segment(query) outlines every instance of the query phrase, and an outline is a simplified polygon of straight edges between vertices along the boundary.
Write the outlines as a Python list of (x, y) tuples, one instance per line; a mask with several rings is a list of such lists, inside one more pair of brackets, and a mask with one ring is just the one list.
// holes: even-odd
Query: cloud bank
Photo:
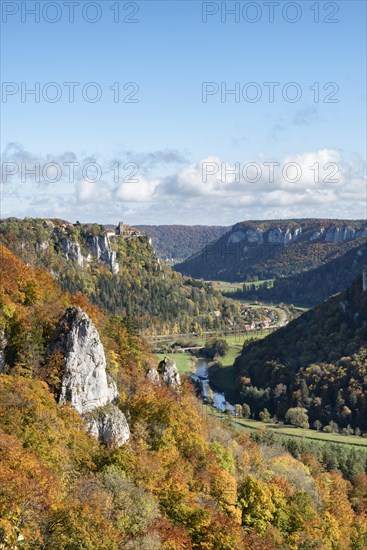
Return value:
[(366, 190), (365, 161), (359, 156), (335, 149), (325, 148), (315, 151), (303, 151), (296, 155), (282, 158), (267, 158), (261, 155), (254, 159), (239, 158), (231, 163), (215, 155), (189, 162), (184, 154), (174, 150), (143, 153), (128, 152), (116, 158), (102, 159), (97, 154), (80, 156), (73, 152), (59, 154), (34, 155), (16, 144), (9, 144), (2, 156), (2, 190), (1, 217), (18, 216), (62, 217), (74, 221), (97, 221), (101, 223), (112, 223), (121, 219), (132, 224), (230, 224), (245, 219), (264, 219), (309, 217), (366, 218)]

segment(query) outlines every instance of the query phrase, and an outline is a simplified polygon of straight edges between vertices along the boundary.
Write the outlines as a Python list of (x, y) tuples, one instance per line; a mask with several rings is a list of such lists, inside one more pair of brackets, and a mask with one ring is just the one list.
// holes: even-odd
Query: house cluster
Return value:
[(258, 330), (271, 328), (271, 326), (278, 321), (278, 317), (275, 311), (266, 307), (262, 308), (254, 308), (250, 306), (244, 304), (241, 309), (242, 315), (245, 321), (245, 325), (244, 326), (245, 330)]

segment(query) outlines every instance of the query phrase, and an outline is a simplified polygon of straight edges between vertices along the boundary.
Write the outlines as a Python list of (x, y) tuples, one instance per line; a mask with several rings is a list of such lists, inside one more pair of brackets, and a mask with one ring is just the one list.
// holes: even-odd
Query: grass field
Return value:
[(331, 433), (317, 432), (316, 430), (297, 428), (290, 425), (282, 425), (271, 423), (266, 423), (259, 421), (248, 419), (236, 418), (232, 417), (218, 411), (209, 405), (205, 405), (207, 414), (213, 415), (219, 418), (225, 419), (229, 422), (248, 431), (268, 429), (276, 435), (283, 436), (300, 438), (327, 443), (334, 443), (346, 445), (362, 447), (367, 450), (367, 438), (352, 435), (348, 436), (336, 433)]
[(220, 358), (220, 362), (222, 363), (223, 367), (227, 367), (233, 365), (235, 359), (239, 354), (242, 350), (243, 344), (246, 340), (257, 339), (262, 338), (269, 333), (265, 332), (262, 333), (253, 331), (253, 332), (245, 334), (229, 335), (223, 337), (229, 345), (229, 349), (224, 357)]

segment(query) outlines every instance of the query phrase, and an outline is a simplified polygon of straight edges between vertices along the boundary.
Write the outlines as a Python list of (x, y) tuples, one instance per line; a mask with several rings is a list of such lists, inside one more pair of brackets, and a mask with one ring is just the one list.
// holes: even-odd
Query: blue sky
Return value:
[[(70, 24), (68, 6), (57, 0), (61, 20), (53, 24), (44, 19), (55, 17), (56, 11), (52, 4), (44, 14), (44, 6), (53, 2), (40, 1), (40, 22), (22, 12), (22, 7), (33, 8), (36, 2), (3, 2), (2, 43), (2, 81), (31, 88), (39, 81), (41, 90), (49, 82), (56, 82), (62, 93), (60, 101), (51, 104), (41, 97), (38, 104), (29, 95), (22, 104), (20, 92), (2, 98), (1, 144), (5, 162), (19, 163), (19, 173), (3, 182), (2, 215), (57, 216), (105, 222), (122, 218), (130, 223), (231, 223), (250, 218), (326, 216), (344, 218), (365, 216), (365, 184), (364, 180), (366, 100), (366, 2), (318, 2), (320, 21), (315, 23), (314, 2), (274, 2), (274, 23), (269, 22), (269, 7), (263, 2), (256, 2), (259, 21), (251, 23), (247, 20), (255, 17), (255, 7), (246, 2), (226, 2), (223, 9), (240, 8), (240, 21), (220, 10), (222, 2), (178, 1), (115, 2), (108, 0), (96, 2), (102, 19), (93, 24), (82, 19), (81, 10), (88, 2), (82, 0), (75, 5), (75, 22)], [(337, 184), (310, 181), (310, 170), (303, 170), (301, 180), (292, 185), (278, 174), (272, 183), (263, 173), (259, 182), (223, 182), (222, 169), (207, 184), (202, 177), (203, 162), (211, 162), (218, 166), (275, 161), (282, 165), (293, 161), (306, 168), (317, 162), (336, 163), (340, 176)], [(21, 162), (44, 164), (47, 160), (61, 163), (70, 153), (78, 163), (97, 162), (102, 168), (102, 177), (96, 182), (86, 181), (80, 173), (74, 182), (64, 175), (56, 184), (45, 181), (20, 180)], [(222, 103), (220, 91), (202, 101), (202, 82), (212, 82), (231, 90), (236, 84), (251, 95), (256, 88), (245, 88), (251, 81), (262, 94), (258, 102), (254, 103), (228, 95)], [(139, 168), (136, 182), (113, 181), (109, 167), (116, 159), (123, 164), (133, 161)], [(116, 82), (138, 84), (137, 103), (115, 103), (110, 88)], [(102, 92), (101, 100), (96, 103), (85, 102), (80, 89), (89, 82), (96, 82)], [(295, 82), (303, 97), (295, 103), (283, 99), (282, 90), (295, 92), (289, 82)], [(138, 23), (114, 22), (112, 7), (118, 4), (121, 18), (137, 19)], [(75, 103), (70, 103), (65, 82), (80, 82), (75, 89)], [(269, 89), (264, 82), (278, 82), (273, 102), (269, 102)], [(85, 14), (92, 19), (96, 12), (92, 5)], [(204, 23), (202, 14), (218, 10)], [(323, 22), (325, 18), (339, 20), (334, 23)], [(284, 20), (296, 17), (300, 19), (294, 23)], [(316, 86), (321, 94), (315, 103)], [(134, 90), (131, 85), (120, 97)], [(325, 103), (328, 97), (338, 101)]]

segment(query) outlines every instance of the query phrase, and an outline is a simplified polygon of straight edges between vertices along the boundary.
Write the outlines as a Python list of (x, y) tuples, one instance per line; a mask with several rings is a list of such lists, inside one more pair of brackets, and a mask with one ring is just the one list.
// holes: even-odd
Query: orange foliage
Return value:
[(42, 543), (41, 528), (47, 514), (55, 504), (60, 487), (58, 481), (35, 456), (33, 452), (24, 450), (16, 437), (8, 435), (0, 428), (0, 532), (0, 540), (7, 544), (9, 548), (19, 540), (23, 541), (28, 545)]

